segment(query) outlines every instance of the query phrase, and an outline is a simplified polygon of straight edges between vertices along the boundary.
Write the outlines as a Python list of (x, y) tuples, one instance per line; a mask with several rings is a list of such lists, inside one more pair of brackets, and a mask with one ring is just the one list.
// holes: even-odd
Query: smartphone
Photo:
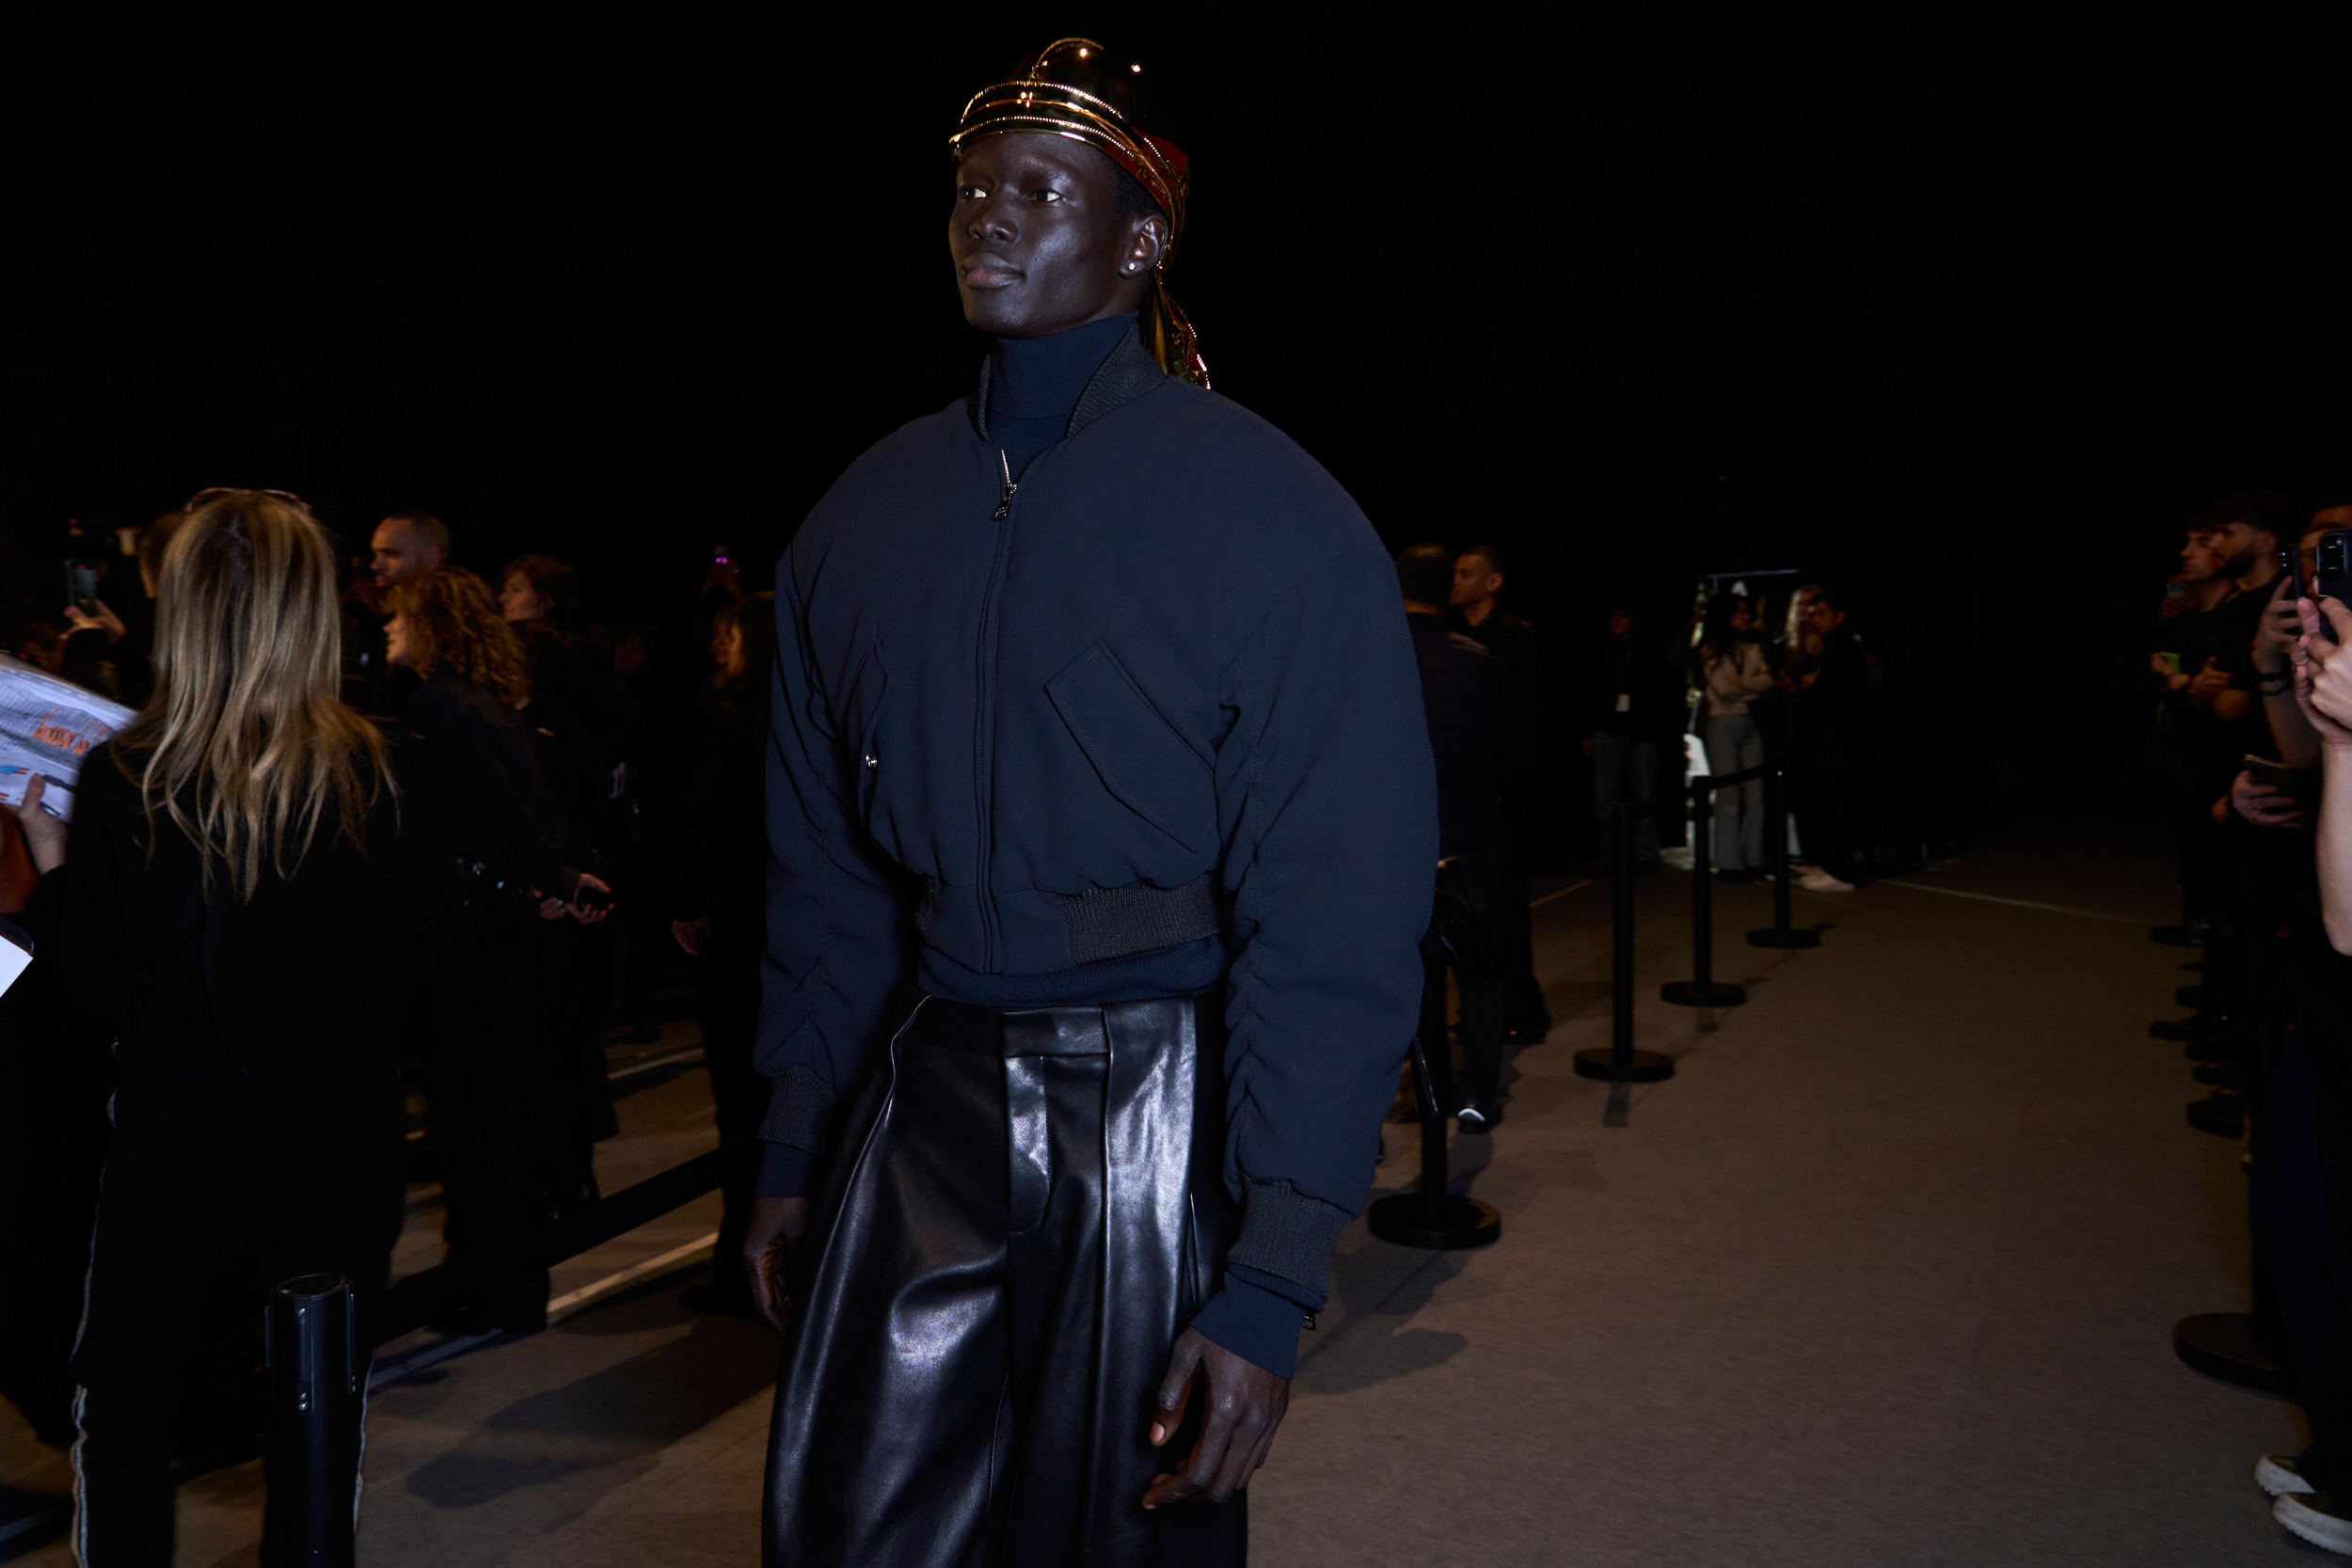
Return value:
[(614, 895), (609, 891), (582, 885), (576, 892), (572, 902), (579, 908), (591, 911), (608, 910), (614, 906)]
[(2297, 805), (2308, 812), (2315, 808), (2320, 782), (2316, 771), (2294, 769), (2275, 760), (2249, 753), (2242, 758), (2244, 769), (2258, 783), (2293, 798)]
[(2178, 675), (2182, 673), (2181, 656), (2177, 651), (2159, 651), (2155, 657), (2164, 665), (2169, 675)]
[(2296, 600), (2310, 595), (2310, 591), (2302, 576), (2299, 548), (2290, 546), (2279, 550), (2278, 562), (2288, 579), (2288, 586), (2282, 602), (2291, 607)]
[(65, 562), (68, 605), (87, 614), (94, 614), (98, 607), (98, 588), (97, 570), (94, 563), (86, 560), (70, 560)]
[[(2316, 591), (2316, 596), (2332, 598), (2352, 609), (2352, 529), (2334, 529), (2322, 534), (2317, 544), (2314, 575), (2311, 587)], [(2335, 636), (2323, 616), (2321, 635), (2333, 641)]]

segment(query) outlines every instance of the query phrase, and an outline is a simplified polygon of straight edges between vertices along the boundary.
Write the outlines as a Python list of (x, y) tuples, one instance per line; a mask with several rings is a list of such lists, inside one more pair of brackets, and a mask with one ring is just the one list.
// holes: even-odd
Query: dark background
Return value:
[(501, 38), (375, 19), (347, 36), (94, 37), (16, 60), (24, 120), (6, 372), (12, 464), (0, 584), (49, 614), (65, 520), (138, 523), (210, 483), (271, 485), (303, 494), (356, 550), (389, 508), (433, 509), (485, 576), (525, 548), (578, 560), (605, 615), (685, 614), (715, 543), (767, 566), (815, 497), (863, 446), (966, 386), (981, 344), (961, 326), (944, 247), (945, 137), (963, 99), (1039, 42), (1081, 29), (1145, 61), (1180, 114), (1195, 199), (1171, 286), (1198, 325), (1217, 388), (1291, 433), (1352, 491), (1389, 544), (1496, 542), (1512, 554), (1510, 597), (1565, 663), (1613, 594), (1685, 595), (1696, 571), (1796, 564), (1842, 587), (1914, 724), (1903, 758), (1933, 819), (1965, 827), (2002, 791), (2130, 780), (2137, 645), (2185, 516), (2233, 487), (2280, 487), (2317, 503), (2352, 495), (2344, 193), (2352, 184), (2339, 86), (2320, 79), (2341, 39), (2244, 25), (1706, 23), (1511, 24), (1459, 9), (1447, 26), (1305, 28), (1119, 14), (994, 12), (979, 23), (875, 11), (864, 34), (670, 24)]

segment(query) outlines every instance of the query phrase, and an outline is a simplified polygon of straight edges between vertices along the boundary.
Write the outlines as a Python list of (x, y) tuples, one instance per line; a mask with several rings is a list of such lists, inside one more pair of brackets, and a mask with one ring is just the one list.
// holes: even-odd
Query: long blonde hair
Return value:
[(331, 798), (340, 835), (363, 850), (367, 819), (389, 784), (384, 737), (339, 700), (341, 630), (333, 546), (324, 529), (298, 499), (274, 491), (207, 491), (193, 500), (164, 558), (157, 595), (154, 696), (115, 743), (115, 762), (141, 789), (152, 844), (158, 805), (200, 851), (208, 888), (215, 857), (228, 868), (237, 901), (250, 900), (266, 863), (280, 879), (291, 879), (310, 850)]

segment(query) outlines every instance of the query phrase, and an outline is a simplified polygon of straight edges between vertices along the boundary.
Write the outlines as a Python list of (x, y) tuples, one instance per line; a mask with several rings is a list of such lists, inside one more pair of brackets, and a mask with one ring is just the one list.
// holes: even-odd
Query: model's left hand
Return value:
[(1157, 1474), (1143, 1499), (1144, 1509), (1202, 1497), (1221, 1503), (1244, 1487), (1264, 1461), (1287, 1407), (1290, 1379), (1277, 1375), (1219, 1346), (1190, 1327), (1177, 1338), (1157, 1400), (1159, 1415), (1151, 1427), (1150, 1440), (1154, 1448), (1164, 1444), (1181, 1422), (1194, 1379), (1206, 1373), (1206, 1418), (1200, 1436), (1180, 1472)]

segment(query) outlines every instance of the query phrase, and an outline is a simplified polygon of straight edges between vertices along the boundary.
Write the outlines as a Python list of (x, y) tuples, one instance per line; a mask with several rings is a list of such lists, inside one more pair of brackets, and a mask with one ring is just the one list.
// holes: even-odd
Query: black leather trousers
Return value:
[(1140, 1501), (1154, 1474), (1177, 1468), (1197, 1436), (1198, 1404), (1167, 1446), (1148, 1446), (1155, 1395), (1174, 1338), (1215, 1288), (1238, 1218), (1220, 1180), (1223, 1110), (1221, 998), (1215, 996), (1003, 1012), (925, 999), (897, 1037), (851, 1114), (811, 1228), (771, 1432), (766, 1562), (796, 1568), (1172, 1568), (1245, 1562), (1245, 1497), (1143, 1511)]

